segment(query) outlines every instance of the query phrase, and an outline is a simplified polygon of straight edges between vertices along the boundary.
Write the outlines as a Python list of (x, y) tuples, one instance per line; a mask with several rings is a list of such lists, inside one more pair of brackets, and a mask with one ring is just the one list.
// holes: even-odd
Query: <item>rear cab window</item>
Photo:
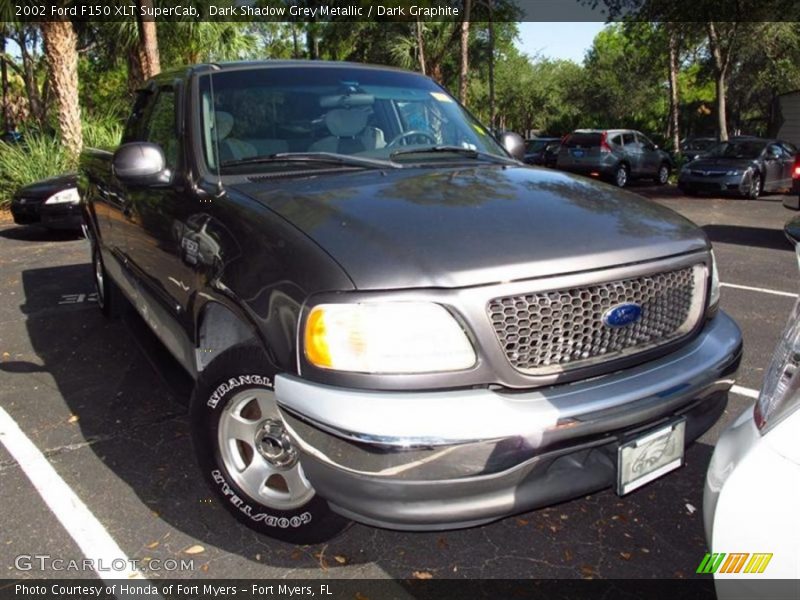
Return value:
[(601, 140), (601, 134), (598, 132), (585, 133), (587, 132), (572, 133), (564, 143), (564, 146), (568, 148), (582, 147), (584, 148), (589, 147), (600, 146)]

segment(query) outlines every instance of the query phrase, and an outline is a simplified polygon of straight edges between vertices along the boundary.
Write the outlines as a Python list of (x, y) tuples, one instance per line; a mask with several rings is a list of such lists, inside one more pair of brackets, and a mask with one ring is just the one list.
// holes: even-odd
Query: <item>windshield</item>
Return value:
[(709, 149), (717, 143), (717, 141), (713, 139), (696, 139), (687, 142), (684, 147), (684, 150), (689, 151), (705, 151)]
[(709, 154), (709, 157), (720, 158), (754, 159), (759, 157), (765, 146), (765, 143), (760, 141), (735, 141), (731, 142), (724, 142), (719, 144), (712, 149)]
[[(388, 161), (394, 153), (398, 162), (440, 161), (446, 159), (464, 160), (464, 153), (404, 154), (396, 151), (440, 147), (451, 147), (508, 158), (507, 154), (482, 126), (442, 89), (429, 79), (415, 74), (383, 69), (296, 65), (289, 67), (234, 70), (205, 75), (200, 79), (201, 111), (201, 130), (205, 160), (210, 169), (233, 173), (287, 168), (285, 154), (313, 153), (305, 158), (312, 161), (316, 152)], [(280, 155), (273, 161), (250, 160), (274, 155)]]

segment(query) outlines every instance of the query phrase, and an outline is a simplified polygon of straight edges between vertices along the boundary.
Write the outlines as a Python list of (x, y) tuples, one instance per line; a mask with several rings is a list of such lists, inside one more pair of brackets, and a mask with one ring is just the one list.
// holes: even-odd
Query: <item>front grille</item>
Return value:
[[(701, 264), (666, 272), (594, 285), (496, 298), (489, 302), (488, 310), (495, 332), (508, 360), (514, 368), (526, 374), (545, 374), (579, 367), (650, 349), (677, 339), (691, 331), (702, 314), (705, 287), (703, 281), (705, 270)], [(611, 308), (624, 303), (637, 303), (641, 308), (641, 318), (626, 326), (614, 328), (604, 323), (604, 316)]]

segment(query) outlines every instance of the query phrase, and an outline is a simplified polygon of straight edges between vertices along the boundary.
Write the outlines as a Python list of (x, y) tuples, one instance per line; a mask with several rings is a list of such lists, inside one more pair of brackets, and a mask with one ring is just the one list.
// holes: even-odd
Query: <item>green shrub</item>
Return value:
[(12, 144), (0, 143), (0, 209), (8, 206), (15, 191), (20, 187), (48, 177), (54, 176), (67, 172), (75, 166), (70, 160), (57, 138), (45, 134), (29, 132), (25, 134), (24, 143)]
[[(7, 144), (0, 142), (0, 209), (8, 206), (14, 193), (20, 187), (50, 177), (62, 174), (76, 168), (75, 162), (70, 159), (57, 138), (52, 135), (29, 130), (24, 133), (24, 142), (17, 144)], [(104, 116), (100, 115), (85, 119), (82, 125), (83, 129), (84, 146), (109, 150), (117, 146), (121, 137), (123, 126), (116, 117), (110, 115)]]
[(83, 133), (84, 147), (110, 150), (118, 146), (122, 135), (123, 125), (119, 118), (110, 113), (103, 115), (95, 115), (83, 121)]

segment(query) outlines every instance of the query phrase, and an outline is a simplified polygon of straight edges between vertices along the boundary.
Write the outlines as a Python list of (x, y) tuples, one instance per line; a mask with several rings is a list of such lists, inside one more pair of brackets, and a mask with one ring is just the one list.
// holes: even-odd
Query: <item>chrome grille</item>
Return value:
[[(495, 332), (508, 360), (515, 369), (527, 374), (545, 374), (574, 368), (590, 363), (602, 362), (662, 345), (678, 338), (692, 330), (703, 313), (705, 268), (702, 264), (650, 275), (587, 286), (495, 298), (488, 303), (488, 310)], [(640, 305), (642, 311), (639, 320), (624, 327), (612, 328), (603, 322), (605, 313), (619, 304), (632, 302)]]

